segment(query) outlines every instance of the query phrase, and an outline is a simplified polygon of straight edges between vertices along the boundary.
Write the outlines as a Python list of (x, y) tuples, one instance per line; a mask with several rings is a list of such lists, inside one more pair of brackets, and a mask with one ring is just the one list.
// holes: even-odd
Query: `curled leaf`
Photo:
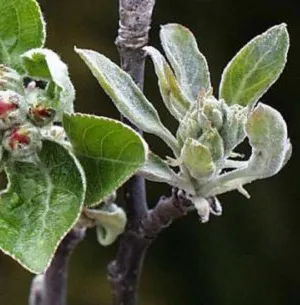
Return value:
[(286, 158), (287, 154), (290, 155), (290, 143), (287, 136), (287, 127), (285, 121), (280, 113), (272, 107), (260, 103), (250, 115), (246, 124), (246, 132), (249, 139), (249, 142), (252, 148), (252, 154), (249, 163), (248, 168), (259, 176), (262, 177), (266, 177), (274, 175), (282, 168), (283, 164), (287, 162)]
[(44, 80), (50, 82), (48, 88), (52, 89), (48, 93), (50, 102), (46, 103), (49, 108), (50, 106), (58, 112), (60, 119), (63, 112), (73, 112), (74, 108), (73, 103), (75, 99), (75, 89), (70, 79), (67, 66), (56, 53), (48, 49), (32, 49), (22, 55), (23, 64), (28, 75), (33, 78), (39, 80)]
[(127, 219), (125, 212), (119, 207), (113, 203), (109, 203), (111, 204), (106, 204), (98, 209), (85, 209), (84, 213), (85, 213), (88, 218), (95, 220), (96, 226), (97, 237), (100, 244), (104, 246), (107, 246), (113, 243), (120, 234), (124, 232), (125, 227)]

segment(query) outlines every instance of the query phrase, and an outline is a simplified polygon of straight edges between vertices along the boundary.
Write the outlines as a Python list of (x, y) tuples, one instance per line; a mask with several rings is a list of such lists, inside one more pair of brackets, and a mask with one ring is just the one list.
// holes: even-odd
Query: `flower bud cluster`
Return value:
[(4, 65), (0, 65), (0, 138), (2, 142), (1, 151), (1, 160), (6, 151), (8, 157), (21, 161), (30, 161), (42, 147), (42, 128), (52, 123), (55, 115), (55, 111), (39, 100), (38, 95), (34, 92), (40, 92), (43, 90), (35, 87), (35, 83), (31, 82), (27, 87), (24, 86), (22, 77), (14, 70)]
[(244, 127), (249, 109), (236, 105), (228, 106), (224, 101), (216, 99), (210, 92), (206, 94), (202, 94), (198, 100), (187, 112), (184, 119), (180, 123), (177, 133), (177, 139), (181, 146), (181, 160), (188, 170), (191, 176), (200, 183), (211, 180), (219, 173), (223, 166), (226, 159), (235, 147), (244, 140), (245, 136)]
[[(177, 131), (177, 139), (181, 149), (179, 159), (172, 165), (181, 165), (180, 175), (193, 185), (193, 192), (187, 190), (189, 198), (194, 204), (203, 222), (208, 221), (210, 212), (217, 215), (221, 213), (213, 209), (210, 201), (203, 198), (215, 198), (213, 202), (218, 202), (214, 196), (236, 189), (248, 198), (250, 197), (243, 185), (258, 179), (266, 178), (275, 174), (283, 167), (291, 155), (291, 145), (288, 138), (286, 124), (280, 113), (271, 107), (260, 103), (256, 106), (242, 106), (237, 104), (229, 105), (222, 100), (218, 100), (209, 93), (201, 95), (197, 102), (192, 105), (181, 122)], [(237, 155), (234, 150), (247, 136), (252, 150), (249, 160), (232, 160)], [(219, 202), (217, 210), (221, 211)]]

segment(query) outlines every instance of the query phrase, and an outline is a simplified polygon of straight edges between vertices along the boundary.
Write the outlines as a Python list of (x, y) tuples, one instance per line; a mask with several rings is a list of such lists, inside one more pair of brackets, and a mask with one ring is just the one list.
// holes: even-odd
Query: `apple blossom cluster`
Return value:
[(47, 99), (43, 89), (37, 87), (34, 81), (25, 86), (23, 79), (16, 71), (4, 65), (0, 65), (0, 131), (2, 144), (1, 149), (1, 155), (4, 157), (6, 153), (15, 160), (30, 161), (34, 156), (42, 147), (42, 128), (52, 123), (55, 117), (55, 112), (52, 108), (47, 106)]

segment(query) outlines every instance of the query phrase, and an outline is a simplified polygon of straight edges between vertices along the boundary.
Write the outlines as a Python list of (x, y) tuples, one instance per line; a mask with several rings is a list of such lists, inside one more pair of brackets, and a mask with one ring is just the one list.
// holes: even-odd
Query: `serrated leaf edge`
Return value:
[(35, 0), (31, 1), (33, 2), (37, 9), (39, 13), (40, 19), (42, 26), (42, 33), (43, 35), (41, 45), (41, 49), (45, 44), (47, 35), (46, 30), (46, 22), (43, 16), (43, 14), (41, 10), (41, 8), (37, 1)]
[[(93, 114), (86, 114), (77, 112), (75, 113), (65, 113), (64, 116), (75, 117), (88, 117), (96, 119), (101, 119), (105, 121), (108, 121), (113, 122), (120, 126), (121, 126), (137, 135), (141, 141), (144, 148), (144, 163), (148, 160), (149, 148), (147, 143), (141, 135), (136, 131), (127, 125), (119, 121), (114, 119), (101, 116), (91, 115)], [(117, 189), (122, 185), (131, 177), (137, 173), (138, 173), (139, 169), (136, 169), (132, 174), (128, 175), (123, 179), (120, 179), (117, 184), (118, 186), (115, 188)], [(85, 207), (91, 208), (96, 206), (107, 196), (103, 196), (103, 198), (101, 198), (96, 202), (90, 204)]]
[[(44, 273), (49, 267), (51, 263), (57, 249), (61, 242), (78, 221), (82, 212), (82, 210), (84, 206), (84, 201), (86, 189), (86, 180), (84, 171), (81, 165), (75, 155), (68, 149), (60, 143), (56, 141), (46, 140), (48, 141), (57, 143), (65, 149), (73, 159), (79, 171), (83, 185), (84, 195), (82, 199), (82, 206), (75, 220), (63, 234), (55, 246), (51, 257), (49, 259), (47, 263), (43, 272), (41, 273)], [(25, 264), (17, 257), (11, 253), (0, 246), (0, 250), (4, 253), (9, 256), (27, 270), (35, 274), (40, 274), (40, 271), (32, 269)], [(9, 191), (9, 189), (11, 185), (10, 175), (6, 172), (7, 179), (8, 181), (6, 189), (5, 189), (0, 192), (0, 196), (4, 193)]]

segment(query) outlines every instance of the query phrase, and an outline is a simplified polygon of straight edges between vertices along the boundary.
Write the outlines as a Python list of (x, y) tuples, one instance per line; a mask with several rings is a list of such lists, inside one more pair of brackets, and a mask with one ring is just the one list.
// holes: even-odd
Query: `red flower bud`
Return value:
[(51, 108), (41, 105), (36, 105), (38, 106), (32, 107), (29, 110), (28, 116), (34, 125), (39, 126), (39, 127), (44, 126), (48, 124), (54, 119), (55, 115), (55, 111)]
[(26, 129), (22, 128), (13, 128), (10, 135), (8, 142), (8, 144), (12, 150), (14, 150), (18, 148), (20, 146), (28, 145), (30, 142), (29, 132)]
[(10, 153), (12, 157), (18, 160), (23, 160), (27, 159), (41, 149), (42, 144), (41, 137), (39, 130), (35, 127), (31, 125), (24, 125), (21, 127), (15, 127), (5, 132), (3, 138), (2, 144), (4, 149)]
[(10, 111), (14, 110), (18, 108), (18, 106), (12, 102), (8, 101), (5, 101), (1, 96), (0, 101), (0, 116), (3, 117), (7, 114), (8, 111)]
[(26, 116), (25, 102), (24, 98), (15, 92), (8, 90), (4, 91), (0, 91), (0, 130), (5, 130), (20, 125), (25, 122)]

